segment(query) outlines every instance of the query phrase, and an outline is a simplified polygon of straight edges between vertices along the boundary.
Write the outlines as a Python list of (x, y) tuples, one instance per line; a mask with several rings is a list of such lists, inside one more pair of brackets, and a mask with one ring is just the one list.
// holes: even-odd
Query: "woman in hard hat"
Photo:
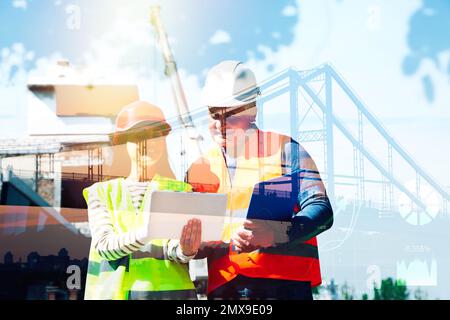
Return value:
[(188, 192), (192, 189), (189, 184), (176, 180), (168, 161), (166, 138), (171, 129), (162, 112), (158, 107), (142, 101), (137, 101), (123, 108), (117, 116), (113, 141), (114, 145), (125, 144), (131, 161), (131, 169), (128, 177), (96, 183), (83, 191), (88, 207), (88, 216), (92, 237), (85, 293), (85, 299), (196, 299), (195, 288), (190, 278), (187, 264), (197, 253), (201, 240), (201, 222), (193, 218), (184, 227), (179, 240), (167, 239), (151, 240), (148, 231), (149, 216), (144, 210), (147, 205), (153, 190), (167, 190)]

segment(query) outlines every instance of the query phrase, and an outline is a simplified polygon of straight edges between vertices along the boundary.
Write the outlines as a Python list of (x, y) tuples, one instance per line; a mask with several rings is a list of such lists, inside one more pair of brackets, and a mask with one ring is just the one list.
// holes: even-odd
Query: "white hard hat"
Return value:
[(233, 107), (245, 105), (255, 101), (260, 92), (254, 73), (241, 62), (232, 60), (228, 60), (220, 63), (215, 66), (208, 72), (202, 94), (202, 103), (207, 106), (224, 107)]

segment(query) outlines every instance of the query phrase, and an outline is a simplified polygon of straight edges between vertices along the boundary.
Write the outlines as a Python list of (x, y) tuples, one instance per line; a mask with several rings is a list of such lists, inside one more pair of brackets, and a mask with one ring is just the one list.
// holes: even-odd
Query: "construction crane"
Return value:
[[(154, 28), (155, 28), (156, 34), (164, 60), (165, 66), (165, 75), (169, 78), (177, 110), (178, 119), (185, 131), (189, 140), (195, 144), (199, 156), (202, 155), (201, 142), (203, 141), (203, 137), (199, 133), (195, 125), (191, 116), (186, 98), (172, 51), (170, 47), (167, 35), (164, 28), (160, 14), (160, 6), (152, 6), (150, 10), (151, 17), (150, 21)], [(181, 153), (182, 157), (186, 157), (186, 147), (183, 143)]]

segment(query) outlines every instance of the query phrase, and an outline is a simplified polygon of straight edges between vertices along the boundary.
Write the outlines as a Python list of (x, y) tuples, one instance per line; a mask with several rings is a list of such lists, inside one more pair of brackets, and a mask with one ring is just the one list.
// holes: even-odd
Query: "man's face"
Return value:
[(253, 103), (248, 105), (239, 107), (209, 107), (210, 120), (209, 125), (210, 131), (215, 142), (222, 147), (228, 148), (233, 145), (236, 140), (233, 138), (237, 135), (241, 135), (252, 126), (256, 118), (256, 104)]

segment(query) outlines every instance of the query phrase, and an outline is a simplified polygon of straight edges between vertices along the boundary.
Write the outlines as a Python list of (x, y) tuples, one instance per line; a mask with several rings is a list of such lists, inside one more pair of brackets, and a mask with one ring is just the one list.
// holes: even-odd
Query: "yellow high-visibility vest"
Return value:
[[(194, 285), (190, 278), (188, 265), (172, 261), (168, 259), (167, 249), (168, 239), (151, 240), (147, 252), (138, 251), (114, 261), (109, 261), (101, 257), (92, 244), (90, 248), (88, 269), (85, 292), (85, 299), (103, 300), (108, 299), (120, 300), (133, 299), (197, 299)], [(102, 204), (110, 212), (116, 233), (125, 233), (135, 229), (143, 224), (143, 210), (150, 199), (151, 192), (157, 190), (166, 190), (188, 192), (192, 189), (189, 184), (171, 179), (155, 176), (145, 193), (140, 210), (136, 211), (129, 193), (125, 186), (123, 178), (97, 183), (83, 190), (83, 194), (87, 203), (89, 192), (96, 192)]]

